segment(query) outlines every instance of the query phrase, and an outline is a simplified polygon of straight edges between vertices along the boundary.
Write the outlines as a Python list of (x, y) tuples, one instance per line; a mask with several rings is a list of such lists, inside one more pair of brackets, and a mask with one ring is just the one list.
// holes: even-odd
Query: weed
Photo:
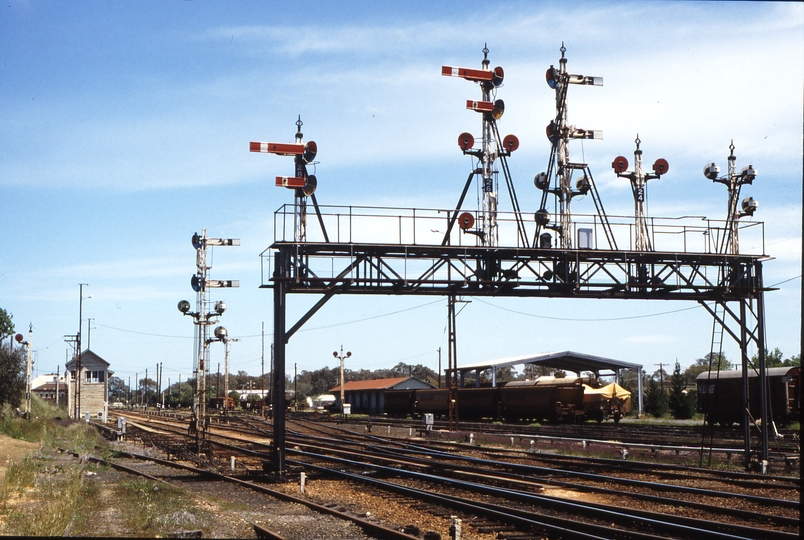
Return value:
[[(85, 481), (82, 474), (83, 466), (72, 466), (63, 469), (59, 475), (37, 484), (37, 489), (29, 490), (23, 503), (11, 506), (6, 504), (3, 509), (7, 517), (5, 526), (0, 533), (21, 536), (47, 536), (62, 535), (69, 526), (81, 518), (87, 510), (97, 503), (98, 489), (93, 483)], [(30, 485), (35, 484), (38, 467), (34, 461), (33, 466), (25, 464), (26, 474), (26, 481), (30, 481)], [(5, 488), (9, 488), (9, 481), (7, 476)], [(33, 473), (33, 480), (29, 477), (31, 469)]]
[(128, 530), (134, 532), (139, 536), (149, 536), (161, 534), (177, 528), (191, 528), (196, 527), (204, 520), (198, 515), (200, 511), (194, 507), (193, 499), (180, 489), (164, 484), (158, 483), (145, 479), (132, 479), (120, 483), (116, 486), (115, 490)]

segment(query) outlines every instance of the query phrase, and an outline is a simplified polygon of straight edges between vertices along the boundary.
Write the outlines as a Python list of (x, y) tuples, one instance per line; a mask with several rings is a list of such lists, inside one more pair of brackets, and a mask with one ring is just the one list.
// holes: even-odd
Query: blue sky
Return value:
[[(498, 96), (507, 104), (499, 131), (518, 135), (521, 145), (508, 161), (523, 211), (534, 212), (539, 198), (531, 179), (545, 168), (550, 150), (543, 128), (554, 116), (554, 95), (544, 82), (545, 69), (558, 61), (560, 43), (565, 42), (570, 72), (604, 77), (604, 87), (570, 88), (569, 120), (580, 127), (603, 130), (604, 139), (572, 147), (591, 167), (607, 212), (632, 216), (633, 201), (629, 184), (611, 173), (610, 163), (617, 154), (632, 157), (637, 132), (648, 163), (661, 156), (670, 162), (669, 174), (649, 184), (649, 216), (726, 216), (726, 189), (702, 177), (702, 168), (713, 160), (724, 170), (732, 138), (739, 168), (753, 163), (760, 176), (741, 192), (760, 201), (755, 220), (765, 222), (765, 282), (780, 289), (766, 295), (768, 345), (791, 355), (801, 351), (802, 93), (804, 82), (804, 4), (796, 3), (714, 2), (505, 2), (305, 3), (303, 8), (279, 2), (33, 2), (9, 0), (0, 9), (0, 185), (2, 189), (0, 272), (0, 306), (12, 313), (19, 332), (33, 323), (38, 373), (64, 365), (68, 347), (62, 336), (78, 331), (79, 283), (86, 283), (83, 318), (92, 318), (91, 345), (125, 379), (163, 362), (165, 381), (189, 376), (193, 362), (192, 323), (175, 309), (179, 299), (195, 300), (188, 282), (196, 267), (190, 236), (206, 227), (210, 236), (241, 238), (241, 247), (213, 250), (211, 278), (240, 280), (241, 288), (211, 293), (230, 307), (220, 322), (242, 341), (231, 345), (231, 369), (260, 374), (261, 322), (266, 324), (266, 367), (272, 338), (272, 292), (261, 288), (260, 253), (272, 243), (273, 211), (292, 200), (292, 192), (273, 186), (273, 176), (292, 174), (291, 159), (248, 152), (248, 141), (292, 142), (299, 114), (306, 139), (318, 142), (318, 199), (321, 204), (453, 208), (472, 165), (454, 143), (460, 131), (479, 132), (478, 114), (465, 110), (464, 101), (481, 97), (472, 83), (439, 75), (442, 64), (478, 68), (487, 42), (491, 66), (502, 65), (507, 76)], [(643, 364), (652, 372), (658, 363), (687, 365), (708, 352), (713, 322), (701, 306), (672, 302), (576, 301), (468, 298), (457, 325), (459, 364), (544, 351), (572, 350)], [(435, 298), (335, 297), (287, 345), (288, 371), (335, 366), (331, 352), (342, 346), (353, 353), (347, 367), (377, 369), (403, 362), (437, 367), (439, 346), (446, 366), (446, 302)], [(288, 321), (295, 321), (316, 299), (294, 296), (289, 300)], [(223, 361), (223, 346), (211, 346), (211, 367)], [(593, 213), (589, 199), (573, 202), (574, 212)], [(737, 346), (727, 341), (726, 356), (737, 359)]]

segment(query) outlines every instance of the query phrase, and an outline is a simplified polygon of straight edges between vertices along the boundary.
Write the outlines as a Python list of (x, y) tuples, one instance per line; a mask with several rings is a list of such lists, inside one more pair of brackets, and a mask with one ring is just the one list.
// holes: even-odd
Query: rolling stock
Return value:
[[(729, 426), (735, 423), (743, 424), (744, 419), (743, 379), (741, 369), (716, 372), (703, 372), (696, 377), (698, 388), (698, 412), (705, 414), (709, 423)], [(787, 424), (800, 420), (800, 367), (779, 367), (766, 369), (767, 393), (769, 400), (768, 417), (778, 424)], [(755, 419), (760, 418), (759, 403), (759, 377), (755, 370), (749, 370), (748, 387), (749, 414)]]
[[(458, 419), (465, 420), (487, 418), (496, 420), (503, 419), (510, 421), (536, 421), (541, 420), (571, 422), (593, 419), (599, 421), (610, 417), (617, 421), (630, 411), (630, 393), (618, 386), (619, 392), (601, 392), (595, 379), (584, 377), (556, 377), (548, 376), (529, 381), (513, 381), (497, 387), (463, 388), (457, 389), (454, 407)], [(421, 416), (428, 413), (444, 417), (449, 414), (450, 398), (448, 389), (390, 390), (384, 393), (385, 413), (390, 416)], [(595, 392), (595, 397), (590, 400), (584, 398), (587, 391)]]

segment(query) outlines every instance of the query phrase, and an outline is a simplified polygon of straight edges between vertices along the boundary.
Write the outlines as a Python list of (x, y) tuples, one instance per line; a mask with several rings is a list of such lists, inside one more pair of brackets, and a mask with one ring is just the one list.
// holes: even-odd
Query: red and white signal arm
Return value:
[(294, 189), (297, 188), (305, 188), (305, 179), (301, 177), (276, 176), (276, 186)]
[(302, 155), (305, 151), (305, 144), (282, 143), (260, 142), (250, 142), (250, 151), (253, 152), (269, 153), (281, 155)]
[(466, 109), (473, 110), (479, 112), (492, 112), (494, 109), (494, 103), (487, 101), (479, 101), (467, 100), (466, 105)]
[(476, 81), (491, 81), (494, 75), (493, 71), (476, 69), (447, 66), (442, 66), (442, 75), (445, 76), (461, 77), (467, 80)]

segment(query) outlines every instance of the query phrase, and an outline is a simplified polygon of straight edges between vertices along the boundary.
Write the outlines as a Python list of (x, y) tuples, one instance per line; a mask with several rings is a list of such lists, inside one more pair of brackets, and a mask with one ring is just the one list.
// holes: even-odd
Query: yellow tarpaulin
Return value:
[(625, 400), (629, 399), (631, 395), (629, 391), (615, 383), (610, 384), (596, 389), (584, 384), (584, 394), (583, 403), (590, 403), (607, 399), (617, 398)]

